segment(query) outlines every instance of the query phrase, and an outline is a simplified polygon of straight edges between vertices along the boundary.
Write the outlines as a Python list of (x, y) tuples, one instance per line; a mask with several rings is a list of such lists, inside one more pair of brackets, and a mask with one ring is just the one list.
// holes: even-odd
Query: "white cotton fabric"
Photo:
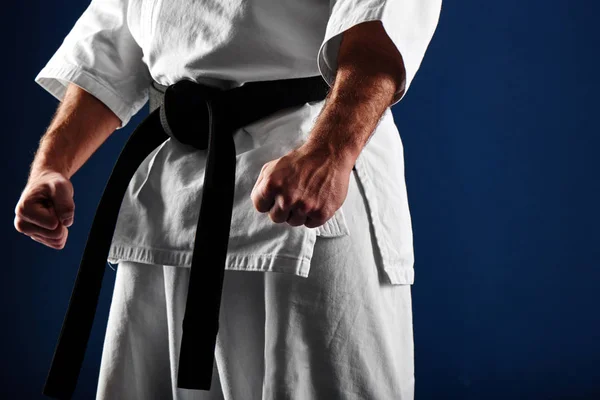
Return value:
[(332, 238), (317, 238), (310, 274), (307, 278), (281, 273), (258, 274), (245, 271), (225, 271), (211, 391), (190, 390), (176, 387), (183, 319), (187, 297), (190, 269), (123, 261), (118, 264), (115, 285), (104, 344), (98, 382), (96, 400), (325, 400), (413, 400), (415, 385), (411, 285), (390, 285), (385, 282), (381, 259), (374, 242), (359, 182), (354, 171), (350, 178), (348, 199), (342, 207), (348, 218), (349, 235)]
[[(121, 119), (123, 128), (146, 103), (151, 80), (166, 86), (187, 78), (226, 89), (252, 81), (305, 77), (320, 75), (332, 86), (337, 66), (336, 59), (342, 32), (364, 21), (379, 20), (403, 57), (406, 75), (405, 90), (410, 87), (439, 19), (441, 0), (226, 0), (93, 0), (36, 78), (36, 82), (61, 101), (69, 82), (76, 84), (100, 99)], [(282, 156), (305, 141), (324, 102), (313, 102), (278, 112), (242, 128), (235, 133), (237, 155), (236, 194), (226, 269), (282, 272), (307, 277), (317, 236), (334, 237), (348, 235), (346, 216), (340, 209), (325, 225), (314, 229), (272, 223), (267, 214), (258, 213), (251, 205), (250, 193), (264, 163)], [(123, 201), (108, 260), (115, 263), (124, 260), (161, 265), (190, 267), (204, 174), (205, 153), (169, 139), (156, 149), (139, 168)], [(382, 256), (385, 274), (391, 283), (405, 284), (414, 282), (412, 231), (404, 177), (403, 145), (392, 114), (388, 109), (354, 165), (363, 185), (376, 241)], [(399, 91), (394, 98), (394, 105), (402, 98)]]

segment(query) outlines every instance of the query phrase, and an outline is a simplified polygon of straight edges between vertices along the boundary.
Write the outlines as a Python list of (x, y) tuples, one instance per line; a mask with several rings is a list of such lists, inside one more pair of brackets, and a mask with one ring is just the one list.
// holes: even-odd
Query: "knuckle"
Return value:
[(306, 219), (307, 218), (293, 217), (295, 218), (291, 218), (288, 222), (289, 225), (294, 226), (299, 226), (304, 224)]
[(270, 178), (266, 178), (264, 187), (266, 192), (278, 192), (281, 186), (280, 182), (272, 177), (268, 177)]
[(251, 196), (252, 201), (255, 208), (257, 210), (262, 213), (269, 211), (269, 207), (266, 203), (266, 196), (258, 192), (254, 192)]
[(70, 181), (65, 178), (61, 176), (62, 177), (58, 177), (52, 182), (56, 191), (61, 194), (72, 195), (72, 185)]
[(261, 194), (259, 193), (259, 189), (256, 185), (252, 190), (250, 196), (253, 201), (255, 201), (259, 198)]
[(311, 218), (317, 222), (323, 221), (324, 222), (326, 218), (326, 214), (324, 210), (321, 208), (316, 208), (318, 209), (314, 209), (311, 214)]
[(270, 212), (269, 214), (269, 218), (270, 218), (272, 222), (277, 223), (279, 223), (279, 221), (276, 216), (273, 212)]
[(285, 222), (281, 208), (277, 207), (273, 207), (269, 213), (270, 218), (273, 222), (278, 223)]
[(304, 210), (306, 214), (311, 214), (314, 209), (318, 208), (315, 203), (312, 199), (306, 199), (304, 200), (303, 201), (303, 205), (302, 209)]
[(26, 210), (26, 208), (25, 201), (20, 201), (15, 208), (15, 213), (16, 215), (21, 217), (25, 214)]
[(315, 228), (323, 224), (317, 220), (316, 220), (313, 218), (311, 218), (311, 219), (307, 221), (305, 225), (310, 228)]
[(324, 211), (325, 216), (324, 221), (325, 222), (333, 217), (333, 216), (335, 212), (334, 210), (333, 212), (331, 208), (329, 208)]
[(17, 217), (14, 220), (14, 226), (17, 231), (21, 233), (24, 233), (25, 228), (24, 225), (25, 225), (23, 220), (21, 218)]
[(262, 213), (267, 212), (268, 210), (267, 208), (260, 199), (256, 199), (254, 202), (254, 206), (256, 210)]
[(75, 209), (74, 205), (72, 203), (68, 203), (61, 206), (61, 211), (64, 213), (74, 213)]
[(47, 193), (48, 193), (53, 190), (55, 186), (54, 186), (53, 182), (47, 181), (43, 181), (38, 184), (36, 189), (37, 189), (42, 192)]
[(304, 199), (300, 198), (299, 198), (295, 200), (293, 205), (295, 210), (299, 213), (304, 214), (306, 214), (309, 208), (307, 203)]
[(254, 192), (253, 192), (250, 197), (254, 207), (257, 209), (259, 208), (259, 206), (258, 195)]
[(275, 183), (270, 179), (266, 179), (264, 183), (263, 189), (263, 193), (267, 193), (272, 192), (275, 190)]
[(324, 223), (325, 225), (326, 220), (324, 219), (319, 219), (321, 220), (316, 220), (315, 223), (315, 227), (322, 226)]
[(26, 212), (29, 207), (34, 203), (34, 196), (32, 193), (28, 193), (24, 195), (17, 207), (21, 213), (22, 213)]
[(56, 174), (58, 175), (54, 175), (49, 181), (53, 183), (58, 186), (68, 186), (70, 183), (70, 181), (65, 177), (61, 174)]

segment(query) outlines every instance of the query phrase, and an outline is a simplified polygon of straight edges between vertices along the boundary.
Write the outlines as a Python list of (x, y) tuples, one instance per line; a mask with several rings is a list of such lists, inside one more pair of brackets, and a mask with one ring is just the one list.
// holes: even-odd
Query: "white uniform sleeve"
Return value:
[(401, 95), (401, 87), (395, 95), (391, 106), (399, 102), (407, 91), (420, 65), (438, 23), (441, 7), (441, 0), (330, 0), (330, 15), (326, 29), (325, 37), (318, 52), (317, 60), (319, 71), (328, 84), (332, 86), (337, 70), (337, 56), (343, 32), (351, 27), (363, 22), (375, 20), (381, 21), (386, 32), (402, 56), (405, 68), (405, 92)]
[(74, 83), (99, 99), (120, 118), (121, 124), (118, 129), (123, 128), (148, 100), (148, 89), (151, 79), (147, 66), (142, 59), (142, 50), (132, 36), (127, 24), (127, 0), (92, 0), (89, 6), (79, 18), (58, 49), (34, 80), (61, 102), (69, 83)]

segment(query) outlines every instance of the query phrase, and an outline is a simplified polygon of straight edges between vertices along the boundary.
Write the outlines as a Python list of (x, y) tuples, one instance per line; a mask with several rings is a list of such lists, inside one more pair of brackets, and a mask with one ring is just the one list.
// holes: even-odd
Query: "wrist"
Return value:
[(37, 177), (50, 173), (57, 173), (63, 176), (68, 179), (70, 179), (71, 175), (68, 168), (64, 165), (61, 165), (57, 160), (53, 160), (50, 158), (42, 156), (38, 156), (34, 161), (31, 166), (29, 176), (29, 180), (35, 179)]
[(353, 165), (376, 125), (378, 121), (371, 121), (371, 113), (368, 109), (372, 106), (369, 102), (358, 100), (353, 97), (344, 98), (330, 97), (326, 102), (316, 121), (306, 143), (306, 147), (323, 153), (327, 153), (342, 163)]
[(352, 169), (361, 149), (356, 145), (346, 142), (331, 134), (320, 134), (317, 132), (313, 131), (313, 135), (301, 146), (301, 150), (307, 153), (318, 155), (322, 158), (330, 160), (343, 169), (351, 170)]

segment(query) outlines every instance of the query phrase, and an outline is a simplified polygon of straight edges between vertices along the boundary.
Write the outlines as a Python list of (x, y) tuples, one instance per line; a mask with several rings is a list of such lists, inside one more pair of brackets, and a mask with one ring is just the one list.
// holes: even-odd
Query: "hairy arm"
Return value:
[(343, 33), (338, 55), (338, 68), (333, 86), (329, 93), (324, 106), (309, 137), (307, 145), (330, 153), (332, 157), (338, 157), (342, 162), (353, 165), (359, 154), (373, 132), (384, 112), (390, 105), (396, 91), (404, 87), (403, 62), (400, 54), (385, 32), (380, 21), (370, 21), (356, 25)]
[(306, 142), (286, 155), (264, 165), (254, 187), (251, 195), (254, 206), (261, 213), (268, 212), (271, 220), (276, 223), (286, 222), (293, 226), (305, 225), (310, 228), (321, 226), (341, 207), (347, 195), (350, 174), (357, 158), (373, 132), (386, 109), (392, 104), (395, 92), (404, 90), (405, 78), (402, 58), (383, 28), (380, 21), (370, 21), (356, 25), (344, 32), (338, 54), (338, 67), (334, 83)]
[(66, 91), (64, 99), (59, 105), (49, 127), (41, 139), (30, 169), (30, 177), (46, 171), (52, 171), (60, 173), (68, 179), (79, 169), (100, 146), (121, 124), (120, 119), (107, 107), (95, 97), (76, 85), (70, 83)]

